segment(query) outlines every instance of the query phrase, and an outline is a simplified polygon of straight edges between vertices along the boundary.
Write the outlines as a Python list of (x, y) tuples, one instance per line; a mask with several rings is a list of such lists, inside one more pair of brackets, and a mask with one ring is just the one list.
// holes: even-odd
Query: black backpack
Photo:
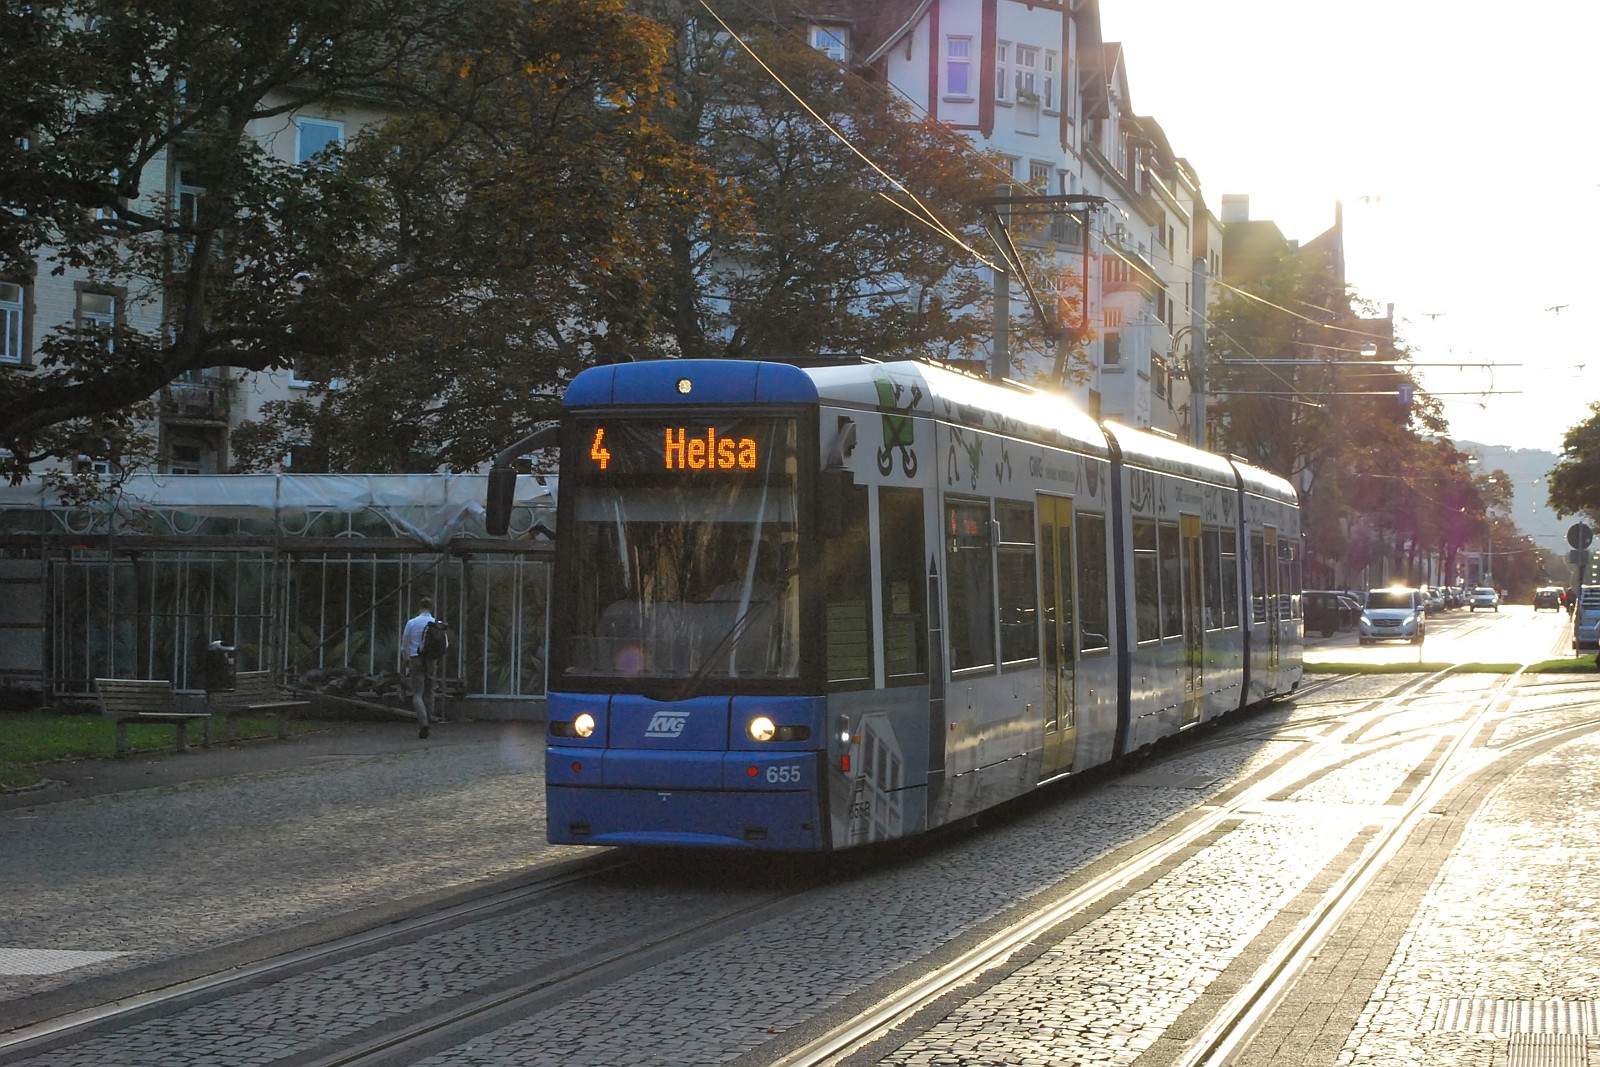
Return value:
[(438, 660), (444, 657), (449, 648), (448, 624), (436, 619), (426, 624), (419, 647), (419, 657), (428, 660)]

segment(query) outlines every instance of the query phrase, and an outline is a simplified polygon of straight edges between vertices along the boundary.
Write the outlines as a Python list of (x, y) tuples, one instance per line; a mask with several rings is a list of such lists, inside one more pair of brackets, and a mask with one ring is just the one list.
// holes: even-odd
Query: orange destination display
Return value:
[(793, 424), (790, 420), (732, 419), (715, 422), (684, 422), (660, 420), (595, 420), (579, 427), (578, 465), (587, 477), (608, 480), (616, 477), (637, 478), (692, 476), (698, 474), (762, 475), (776, 458), (768, 452), (775, 446), (784, 457), (793, 453)]

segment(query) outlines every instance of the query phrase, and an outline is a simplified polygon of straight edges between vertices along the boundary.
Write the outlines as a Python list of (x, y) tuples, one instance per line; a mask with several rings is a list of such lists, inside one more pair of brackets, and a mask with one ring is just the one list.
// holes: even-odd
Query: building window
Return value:
[(79, 288), (77, 295), (76, 324), (80, 329), (102, 331), (102, 347), (107, 354), (114, 354), (115, 346), (113, 331), (120, 323), (123, 312), (121, 295), (113, 291)]
[(1042, 193), (1048, 193), (1050, 186), (1050, 177), (1052, 168), (1049, 163), (1030, 161), (1029, 166), (1029, 185), (1034, 189)]
[(1057, 106), (1056, 93), (1056, 82), (1057, 54), (1052, 51), (1045, 51), (1043, 58), (1043, 69), (1040, 87), (1040, 94), (1042, 107), (1047, 110), (1055, 110)]
[(110, 180), (110, 187), (112, 187), (112, 197), (118, 205), (113, 208), (94, 208), (94, 221), (103, 222), (108, 226), (122, 217), (122, 209), (129, 205), (122, 198), (115, 195), (118, 182), (122, 181), (122, 168), (115, 165), (107, 176)]
[(1152, 351), (1151, 358), (1151, 375), (1152, 391), (1155, 397), (1167, 400), (1169, 391), (1167, 367), (1164, 360)]
[(1014, 74), (1015, 80), (1016, 98), (1019, 102), (1032, 103), (1040, 103), (1040, 97), (1038, 85), (1039, 49), (1026, 46), (1017, 46), (1015, 53), (1016, 68)]
[(815, 25), (810, 28), (810, 38), (812, 47), (823, 53), (836, 62), (845, 63), (848, 57), (848, 30), (842, 26), (825, 26)]
[(291, 388), (304, 389), (320, 387), (330, 390), (337, 390), (342, 388), (342, 379), (338, 378), (322, 379), (315, 377), (313, 372), (308, 371), (306, 376), (302, 376), (299, 372), (297, 363), (291, 362), (289, 384)]
[(1122, 362), (1121, 341), (1120, 333), (1109, 332), (1104, 335), (1103, 344), (1104, 353), (1103, 364), (1106, 367), (1120, 366)]
[(1010, 102), (1010, 78), (1011, 74), (1010, 55), (1010, 46), (1008, 42), (997, 42), (996, 49), (996, 72), (995, 95), (997, 100), (1003, 102)]
[(0, 363), (22, 365), (27, 362), (25, 322), (27, 290), (22, 285), (11, 282), (0, 282)]
[(313, 163), (319, 154), (330, 148), (342, 148), (344, 141), (344, 129), (342, 123), (326, 120), (299, 118), (296, 122), (297, 139), (296, 150), (296, 164)]
[(958, 97), (971, 97), (970, 75), (971, 61), (971, 37), (948, 37), (946, 41), (946, 79), (945, 90), (948, 95)]
[(167, 473), (174, 474), (206, 474), (203, 447), (196, 443), (176, 443), (171, 443)]

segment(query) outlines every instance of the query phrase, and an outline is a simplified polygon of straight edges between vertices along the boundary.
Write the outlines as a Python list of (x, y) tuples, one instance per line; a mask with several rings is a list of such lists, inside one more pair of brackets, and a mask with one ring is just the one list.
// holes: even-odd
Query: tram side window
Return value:
[(1300, 588), (1298, 577), (1299, 567), (1297, 545), (1290, 541), (1279, 540), (1279, 602), (1278, 619), (1300, 618), (1300, 601), (1296, 593)]
[(1001, 654), (1002, 662), (1015, 662), (1038, 658), (1037, 580), (1035, 569), (1036, 552), (1033, 509), (1030, 505), (997, 503), (996, 510), (999, 526), (1000, 543), (997, 550), (997, 561)]
[(1216, 629), (1225, 625), (1221, 587), (1221, 572), (1220, 531), (1214, 528), (1205, 528), (1202, 533), (1202, 548), (1205, 615), (1207, 629)]
[(1225, 529), (1219, 531), (1219, 565), (1217, 569), (1222, 606), (1222, 621), (1225, 628), (1239, 625), (1239, 594), (1237, 544), (1237, 535), (1235, 530)]
[(824, 542), (822, 556), (826, 610), (825, 642), (827, 679), (833, 688), (869, 688), (873, 684), (871, 624), (870, 619), (870, 545), (868, 535), (868, 492), (866, 486), (851, 486), (842, 494), (842, 533)]
[(1252, 616), (1253, 623), (1265, 623), (1267, 619), (1266, 598), (1266, 570), (1264, 538), (1260, 531), (1250, 534), (1250, 580)]
[(879, 490), (879, 528), (882, 548), (881, 561), (885, 670), (889, 684), (915, 684), (925, 680), (927, 668), (926, 558), (924, 529), (923, 492), (918, 489), (884, 487)]
[(1161, 573), (1161, 637), (1179, 636), (1183, 631), (1183, 588), (1180, 572), (1180, 543), (1178, 525), (1170, 523), (1160, 523), (1158, 529), (1158, 549)]
[(945, 508), (946, 571), (948, 586), (951, 670), (991, 666), (995, 664), (995, 605), (989, 507), (987, 503), (947, 500)]
[(1156, 523), (1148, 520), (1135, 520), (1133, 524), (1135, 614), (1137, 641), (1159, 640), (1160, 634), (1159, 566), (1157, 558), (1157, 538)]
[(1078, 615), (1080, 621), (1079, 634), (1081, 651), (1086, 652), (1102, 650), (1109, 648), (1109, 577), (1107, 573), (1106, 530), (1105, 515), (1079, 512), (1076, 517), (1077, 535), (1077, 577), (1080, 599)]

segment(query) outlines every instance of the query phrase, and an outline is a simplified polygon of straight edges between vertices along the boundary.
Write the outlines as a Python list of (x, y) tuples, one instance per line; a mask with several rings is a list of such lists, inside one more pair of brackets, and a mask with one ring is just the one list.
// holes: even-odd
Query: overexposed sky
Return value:
[(1335, 4), (1266, 0), (1100, 0), (1104, 39), (1123, 44), (1133, 110), (1160, 122), (1175, 152), (1191, 161), (1214, 211), (1225, 193), (1248, 193), (1252, 218), (1276, 221), (1287, 237), (1307, 242), (1333, 224), (1336, 201), (1344, 204), (1347, 279), (1360, 297), (1395, 309), (1398, 331), (1419, 364), (1461, 360), (1500, 368), (1420, 368), (1424, 386), (1445, 401), (1453, 438), (1559, 452), (1564, 431), (1590, 417), (1589, 404), (1600, 399), (1600, 52), (1600, 6), (1574, 0), (1531, 0), (1511, 5), (1435, 0), (1348, 0)]

